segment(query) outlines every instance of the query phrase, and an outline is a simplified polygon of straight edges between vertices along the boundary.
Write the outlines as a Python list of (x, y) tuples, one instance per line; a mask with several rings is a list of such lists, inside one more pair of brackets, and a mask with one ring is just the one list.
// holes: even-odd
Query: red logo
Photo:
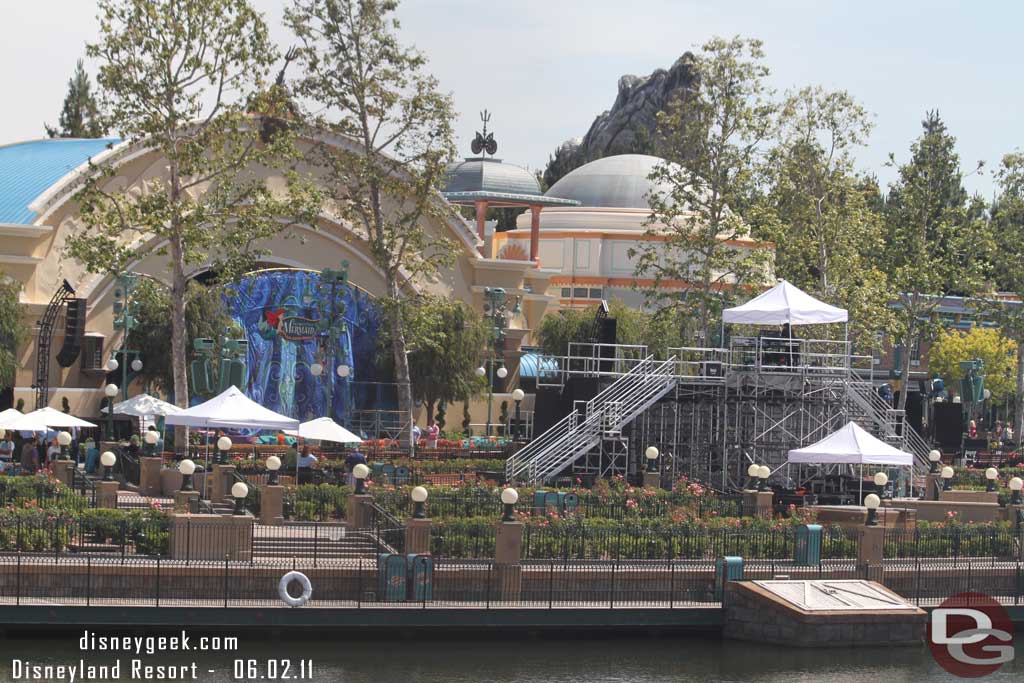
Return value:
[(977, 678), (995, 673), (1004, 664), (1014, 659), (1013, 635), (1013, 625), (1007, 610), (989, 595), (972, 592), (965, 592), (952, 596), (932, 611), (928, 625), (928, 643), (934, 657), (941, 667), (948, 672), (963, 678)]

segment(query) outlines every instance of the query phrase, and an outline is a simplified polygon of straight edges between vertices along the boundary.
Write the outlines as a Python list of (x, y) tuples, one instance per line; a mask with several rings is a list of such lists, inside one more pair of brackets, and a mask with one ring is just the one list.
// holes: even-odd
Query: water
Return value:
[[(242, 634), (240, 651), (193, 656), (141, 655), (144, 664), (165, 665), (197, 663), (198, 681), (221, 683), (247, 679), (234, 677), (234, 659), (257, 659), (258, 680), (272, 680), (266, 657), (291, 659), (290, 680), (299, 680), (299, 659), (313, 660), (312, 681), (320, 683), (582, 683), (711, 683), (717, 681), (799, 683), (825, 681), (829, 683), (907, 683), (962, 680), (940, 669), (925, 648), (803, 650), (681, 636), (653, 638), (567, 640), (546, 638), (475, 641), (461, 638), (352, 640), (340, 635), (317, 640), (312, 635), (283, 642)], [(79, 658), (78, 636), (49, 640), (1, 640), (0, 683), (29, 680), (12, 678), (12, 657), (40, 664), (76, 664)], [(984, 681), (1010, 682), (1024, 679), (1024, 639), (1017, 633), (1017, 659)], [(133, 655), (122, 653), (121, 681), (133, 680), (128, 669)], [(115, 656), (89, 656), (87, 664), (111, 664)], [(277, 666), (278, 678), (282, 678), (283, 667)]]

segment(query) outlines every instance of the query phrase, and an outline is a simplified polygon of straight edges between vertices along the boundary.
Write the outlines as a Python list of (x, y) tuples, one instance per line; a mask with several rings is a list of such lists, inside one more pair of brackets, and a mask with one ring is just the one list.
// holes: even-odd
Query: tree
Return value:
[(944, 295), (969, 295), (980, 285), (985, 251), (984, 224), (970, 217), (967, 193), (963, 188), (959, 157), (955, 151), (955, 142), (936, 112), (929, 112), (923, 122), (923, 134), (911, 145), (911, 160), (899, 167), (899, 176), (890, 189), (886, 209), (886, 240), (882, 260), (896, 296), (892, 338), (904, 351), (899, 368), (901, 389), (898, 409), (905, 410), (912, 354), (908, 351), (925, 339), (933, 337), (939, 326), (934, 314)]
[[(626, 306), (619, 298), (609, 301), (609, 317), (616, 319), (616, 343), (626, 345), (646, 345), (651, 353), (660, 358), (664, 358), (668, 348), (683, 346), (683, 339), (679, 332), (684, 326), (677, 310), (669, 308), (653, 313)], [(569, 354), (569, 343), (593, 343), (595, 309), (583, 309), (568, 309), (543, 317), (538, 333), (538, 341), (544, 353), (553, 356), (563, 356)]]
[[(770, 254), (750, 239), (750, 230), (742, 215), (756, 187), (755, 170), (761, 146), (771, 130), (774, 109), (764, 82), (768, 75), (760, 40), (714, 38), (704, 45), (692, 64), (698, 85), (675, 96), (665, 111), (658, 114), (658, 131), (664, 139), (663, 162), (654, 168), (650, 177), (657, 187), (648, 199), (652, 213), (644, 236), (652, 238), (628, 253), (636, 260), (636, 276), (652, 278), (652, 284), (644, 289), (649, 305), (681, 309), (694, 318), (700, 344), (710, 341), (713, 322), (735, 290), (764, 281)], [(682, 281), (689, 285), (684, 297), (664, 288), (665, 281)]]
[[(174, 387), (171, 341), (171, 327), (172, 305), (168, 288), (152, 279), (142, 278), (133, 293), (133, 300), (138, 302), (137, 327), (132, 333), (131, 346), (143, 350), (143, 370), (138, 374), (141, 381), (153, 385), (162, 392), (169, 395)], [(192, 340), (199, 338), (211, 338), (219, 345), (220, 339), (234, 323), (224, 305), (222, 295), (223, 287), (206, 286), (190, 280), (187, 287), (187, 301), (185, 313), (186, 343), (191, 358)]]
[[(283, 89), (264, 86), (264, 78), (275, 56), (263, 18), (244, 0), (99, 0), (100, 41), (87, 47), (88, 55), (101, 61), (98, 79), (111, 124), (125, 136), (162, 154), (167, 176), (149, 179), (143, 193), (136, 188), (108, 189), (104, 183), (115, 171), (111, 164), (95, 171), (78, 194), (84, 229), (67, 239), (67, 251), (93, 272), (119, 273), (152, 250), (168, 259), (171, 311), (171, 350), (174, 395), (179, 406), (188, 404), (186, 310), (191, 276), (210, 267), (227, 283), (249, 268), (264, 251), (261, 241), (287, 232), (293, 223), (313, 223), (321, 198), (293, 168), (299, 156), (288, 126), (277, 126), (271, 136), (251, 112), (261, 112), (265, 121), (288, 114)], [(258, 168), (284, 168), (288, 190), (272, 191), (257, 173)]]
[(1018, 352), (1024, 345), (1024, 307), (1019, 302), (1024, 299), (1024, 251), (1019, 247), (1024, 241), (1024, 153), (1005, 154), (996, 175), (999, 193), (991, 212), (993, 243), (989, 259), (993, 267), (993, 275), (1001, 290), (1014, 294), (1018, 301), (1011, 301), (992, 295), (973, 303), (977, 308), (993, 318), (999, 325), (1002, 332), (1016, 343), (1018, 351), (1016, 356), (1014, 403), (1015, 413), (1014, 425), (1019, 435), (1024, 427), (1024, 354)]
[(476, 376), (475, 371), (486, 346), (493, 336), (490, 326), (465, 303), (443, 297), (421, 296), (413, 300), (406, 300), (406, 304), (411, 310), (405, 313), (408, 346), (412, 350), (409, 358), (413, 397), (424, 404), (428, 420), (433, 419), (435, 405), (470, 399), (486, 388), (485, 379)]
[(996, 329), (974, 327), (967, 331), (951, 330), (941, 332), (929, 352), (929, 369), (943, 378), (950, 389), (956, 389), (963, 377), (958, 363), (979, 358), (984, 364), (985, 389), (990, 390), (992, 398), (998, 403), (1014, 396), (1018, 345)]
[(875, 330), (890, 328), (888, 280), (876, 261), (883, 239), (881, 216), (872, 209), (871, 200), (878, 195), (875, 185), (855, 173), (853, 151), (865, 143), (872, 127), (868, 113), (845, 91), (830, 92), (818, 87), (809, 87), (788, 95), (780, 111), (777, 140), (764, 165), (770, 189), (766, 197), (767, 211), (761, 214), (761, 233), (776, 245), (776, 274), (818, 297), (849, 309), (853, 337), (866, 346), (876, 344)]
[(44, 124), (47, 134), (51, 138), (100, 138), (106, 134), (106, 128), (95, 97), (92, 92), (89, 77), (84, 68), (84, 60), (78, 59), (74, 73), (68, 82), (68, 90), (59, 119), (59, 127), (57, 128)]
[(345, 138), (352, 146), (341, 150), (321, 147), (315, 160), (328, 178), (333, 211), (351, 227), (385, 277), (386, 292), (383, 300), (398, 390), (399, 410), (410, 416), (412, 403), (405, 314), (410, 309), (399, 303), (407, 286), (437, 274), (438, 269), (452, 263), (455, 246), (450, 240), (430, 234), (424, 224), (431, 218), (448, 221), (455, 213), (437, 194), (454, 153), (451, 98), (439, 92), (437, 81), (423, 70), (427, 59), (415, 49), (403, 47), (397, 39), (396, 2), (389, 0), (297, 0), (286, 12), (286, 21), (303, 44), (298, 56), (306, 71), (296, 90), (325, 114), (313, 118), (318, 125)]
[(15, 385), (16, 373), (20, 366), (17, 353), (19, 348), (27, 336), (27, 330), (24, 324), (24, 306), (19, 302), (20, 284), (0, 273), (0, 387), (9, 388)]

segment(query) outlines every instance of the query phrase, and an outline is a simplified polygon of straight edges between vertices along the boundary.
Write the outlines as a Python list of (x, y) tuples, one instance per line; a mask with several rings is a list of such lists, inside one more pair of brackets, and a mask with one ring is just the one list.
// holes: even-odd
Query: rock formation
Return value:
[(606, 156), (628, 153), (655, 153), (657, 113), (664, 109), (679, 90), (692, 87), (695, 83), (692, 52), (685, 52), (668, 70), (658, 69), (646, 77), (623, 75), (618, 82), (618, 94), (612, 107), (598, 116), (584, 137), (567, 140), (553, 154), (544, 172), (545, 187), (549, 187), (570, 171), (590, 161)]

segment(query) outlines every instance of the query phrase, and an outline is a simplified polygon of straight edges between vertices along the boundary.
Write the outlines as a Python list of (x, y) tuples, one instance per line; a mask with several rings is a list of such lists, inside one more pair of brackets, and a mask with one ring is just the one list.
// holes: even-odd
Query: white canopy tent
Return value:
[(818, 300), (783, 279), (774, 287), (742, 305), (723, 310), (723, 324), (785, 325), (799, 325), (841, 323), (849, 322), (847, 310), (832, 306)]
[[(113, 405), (114, 414), (126, 415), (135, 417), (146, 418), (171, 415), (183, 411), (179, 407), (144, 393)], [(110, 408), (104, 407), (103, 412), (108, 413)]]
[(24, 415), (23, 419), (13, 428), (23, 431), (41, 431), (34, 428), (38, 423), (46, 427), (63, 429), (70, 428), (95, 428), (97, 425), (49, 407), (45, 407), (31, 412)]
[(876, 438), (852, 421), (834, 433), (811, 445), (788, 451), (788, 459), (790, 463), (824, 464), (842, 464), (900, 466), (912, 467), (914, 458), (912, 454), (900, 450)]
[(361, 443), (362, 439), (356, 435), (335, 422), (329, 417), (322, 417), (300, 424), (298, 430), (285, 430), (286, 434), (301, 437), (305, 439), (341, 443)]
[(8, 430), (14, 430), (16, 423), (24, 418), (24, 414), (13, 408), (0, 411), (0, 432)]
[(278, 414), (249, 399), (236, 387), (232, 386), (217, 396), (199, 405), (168, 415), (164, 425), (212, 428), (262, 429), (297, 429), (300, 423), (297, 419)]

